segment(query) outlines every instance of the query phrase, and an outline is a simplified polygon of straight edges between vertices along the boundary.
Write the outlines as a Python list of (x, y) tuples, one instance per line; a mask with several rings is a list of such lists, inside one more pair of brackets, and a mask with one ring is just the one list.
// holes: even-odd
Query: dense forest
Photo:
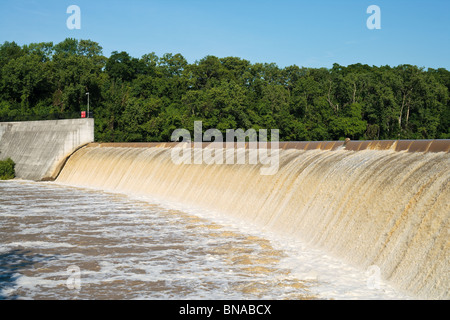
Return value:
[(13, 42), (5, 42), (0, 47), (0, 121), (32, 119), (45, 119), (58, 114), (79, 114), (87, 108), (87, 91), (90, 98), (90, 106), (96, 120), (95, 133), (97, 141), (121, 141), (126, 142), (169, 141), (174, 129), (183, 128), (193, 131), (194, 121), (203, 120), (203, 129), (216, 128), (224, 132), (228, 129), (280, 129), (280, 140), (286, 141), (360, 139), (450, 139), (450, 72), (444, 68), (427, 70), (413, 65), (385, 66), (380, 67), (356, 64), (345, 67), (336, 64), (331, 68), (307, 68), (294, 65), (282, 68), (273, 63), (253, 63), (241, 58), (207, 56), (191, 64), (180, 54), (164, 54), (161, 58), (152, 52), (139, 58), (133, 57), (126, 52), (113, 52), (109, 58), (105, 57), (99, 44), (90, 40), (78, 40), (69, 38), (60, 43), (36, 43), (20, 46)]

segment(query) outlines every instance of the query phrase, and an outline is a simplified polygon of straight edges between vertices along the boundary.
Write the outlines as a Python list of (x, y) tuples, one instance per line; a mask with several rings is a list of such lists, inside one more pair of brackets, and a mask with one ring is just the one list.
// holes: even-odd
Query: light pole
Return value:
[(88, 104), (87, 107), (87, 118), (89, 118), (89, 106), (90, 102), (89, 101), (89, 92), (86, 93), (87, 97)]

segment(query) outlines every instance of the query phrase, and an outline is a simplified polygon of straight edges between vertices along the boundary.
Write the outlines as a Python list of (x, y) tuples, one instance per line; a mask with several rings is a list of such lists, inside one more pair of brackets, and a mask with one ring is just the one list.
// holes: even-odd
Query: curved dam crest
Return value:
[[(450, 283), (449, 274), (450, 160), (448, 140), (403, 141), (280, 143), (279, 170), (274, 176), (260, 175), (261, 164), (222, 165), (214, 164), (173, 164), (171, 152), (175, 144), (154, 143), (148, 144), (91, 144), (75, 152), (69, 159), (56, 181), (58, 183), (96, 188), (111, 191), (153, 196), (159, 198), (222, 212), (235, 218), (276, 234), (299, 239), (323, 250), (351, 264), (364, 269), (374, 265), (380, 268), (381, 276), (400, 290), (421, 298), (448, 299)], [(217, 145), (210, 145), (225, 157), (226, 150)]]

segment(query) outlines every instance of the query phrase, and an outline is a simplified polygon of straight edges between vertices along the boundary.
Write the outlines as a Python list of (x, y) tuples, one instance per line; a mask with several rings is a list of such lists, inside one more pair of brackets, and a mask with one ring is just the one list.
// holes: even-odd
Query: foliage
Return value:
[(7, 180), (14, 179), (15, 177), (15, 163), (9, 157), (8, 159), (0, 161), (0, 180)]
[(79, 113), (87, 108), (87, 92), (89, 92), (91, 110), (96, 118), (95, 131), (97, 141), (169, 141), (173, 130), (181, 127), (192, 131), (194, 121), (203, 120), (203, 129), (216, 128), (224, 132), (228, 129), (280, 129), (280, 139), (286, 141), (356, 139), (434, 139), (450, 137), (450, 72), (443, 68), (425, 70), (414, 65), (384, 66), (380, 67), (356, 64), (345, 67), (335, 64), (331, 69), (290, 66), (281, 69), (274, 63), (252, 63), (242, 58), (209, 56), (190, 64), (181, 54), (165, 54), (160, 58), (153, 52), (138, 58), (132, 57), (126, 52), (113, 52), (109, 58), (105, 57), (99, 44), (90, 40), (67, 39), (60, 43), (34, 43), (22, 46), (7, 42), (0, 46), (0, 121), (19, 116), (43, 117), (48, 114)]

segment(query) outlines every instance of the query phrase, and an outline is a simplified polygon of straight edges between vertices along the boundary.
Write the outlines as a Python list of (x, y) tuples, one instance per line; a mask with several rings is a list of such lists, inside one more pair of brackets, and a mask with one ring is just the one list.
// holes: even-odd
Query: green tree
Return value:
[(173, 130), (180, 128), (192, 130), (194, 121), (202, 119), (205, 131), (210, 128), (227, 129), (280, 129), (280, 139), (285, 140), (334, 140), (349, 137), (353, 139), (425, 139), (450, 138), (450, 72), (443, 68), (425, 70), (414, 65), (384, 66), (371, 66), (358, 63), (346, 66), (334, 64), (332, 68), (306, 68), (293, 65), (281, 69), (274, 63), (254, 63), (238, 57), (218, 57), (209, 55), (191, 64), (180, 54), (167, 53), (159, 57), (153, 52), (136, 59), (124, 51), (115, 51), (108, 57), (103, 56), (102, 47), (94, 41), (68, 38), (55, 45), (51, 41), (20, 46), (14, 42), (4, 42), (0, 47), (0, 121), (30, 115), (42, 116), (58, 112), (78, 112), (87, 108), (86, 92), (90, 93), (91, 110), (94, 110), (96, 139), (103, 141), (169, 141)]
[(108, 60), (106, 64), (106, 71), (110, 77), (116, 79), (120, 79), (124, 81), (130, 81), (136, 78), (137, 74), (144, 71), (144, 64), (139, 59), (131, 57), (128, 53), (123, 51), (121, 52), (114, 51)]
[(13, 160), (9, 158), (8, 159), (0, 161), (0, 180), (7, 180), (14, 179), (15, 177), (15, 164)]

